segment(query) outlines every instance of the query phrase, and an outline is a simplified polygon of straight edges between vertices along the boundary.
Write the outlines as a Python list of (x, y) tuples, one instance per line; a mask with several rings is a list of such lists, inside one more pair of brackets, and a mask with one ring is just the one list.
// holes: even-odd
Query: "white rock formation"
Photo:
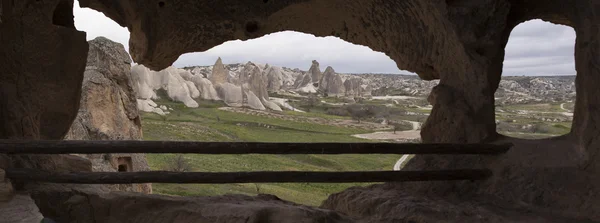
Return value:
[(328, 96), (343, 96), (345, 89), (344, 84), (340, 75), (335, 72), (332, 67), (327, 67), (324, 73), (323, 72), (323, 77), (319, 85), (319, 90)]
[(267, 66), (267, 67), (264, 72), (265, 72), (268, 81), (267, 82), (267, 90), (271, 92), (276, 92), (280, 90), (284, 84), (283, 79), (283, 74), (280, 67), (272, 66)]
[(225, 67), (222, 62), (221, 58), (219, 57), (212, 69), (211, 82), (215, 85), (224, 83), (228, 81), (229, 72), (225, 69)]
[(315, 83), (319, 83), (323, 76), (320, 69), (320, 65), (315, 59), (314, 61), (313, 59), (312, 64), (308, 72), (311, 76), (312, 82)]
[(256, 95), (251, 91), (246, 91), (245, 94), (247, 99), (247, 103), (243, 106), (247, 106), (253, 109), (260, 110), (266, 110), (265, 106), (263, 104), (257, 95)]
[(132, 67), (132, 78), (134, 82), (134, 89), (136, 92), (137, 98), (142, 99), (158, 99), (158, 95), (156, 94), (156, 90), (163, 89), (167, 92), (167, 96), (172, 100), (182, 102), (188, 107), (198, 107), (197, 102), (192, 98), (194, 95), (199, 96), (199, 92), (193, 83), (185, 80), (181, 77), (181, 73), (190, 73), (184, 70), (172, 67), (169, 67), (159, 72), (155, 72), (141, 65), (136, 65)]
[(243, 103), (242, 91), (241, 86), (237, 86), (230, 83), (224, 83), (216, 85), (216, 92), (219, 98), (221, 98), (228, 106), (235, 107), (241, 107)]
[(205, 100), (221, 100), (216, 91), (213, 85), (210, 80), (199, 75), (195, 75), (195, 76), (191, 78), (191, 82), (193, 82), (198, 90), (200, 94), (200, 96), (199, 97)]
[(169, 112), (165, 109), (160, 108), (155, 102), (150, 99), (137, 99), (137, 106), (140, 111), (156, 113), (156, 114), (163, 115), (169, 114)]

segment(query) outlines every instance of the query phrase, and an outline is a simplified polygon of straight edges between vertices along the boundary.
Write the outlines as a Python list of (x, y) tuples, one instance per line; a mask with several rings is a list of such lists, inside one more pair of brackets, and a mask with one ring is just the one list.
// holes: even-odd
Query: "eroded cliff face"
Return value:
[[(86, 69), (84, 76), (80, 108), (77, 116), (65, 138), (67, 140), (142, 140), (142, 133), (141, 118), (137, 106), (137, 101), (131, 78), (131, 59), (121, 44), (102, 37), (89, 41), (89, 50)], [(92, 170), (96, 172), (117, 172), (120, 166), (126, 166), (125, 171), (150, 171), (145, 154), (94, 154), (81, 156), (90, 160), (92, 164)], [(151, 184), (133, 184), (131, 185), (107, 185), (111, 190), (128, 191), (151, 193), (152, 189)]]
[[(50, 0), (46, 1), (25, 0), (21, 1), (0, 1), (0, 71), (0, 139), (62, 139), (67, 132), (77, 114), (88, 48), (85, 33), (75, 30), (72, 13), (73, 0)], [(0, 154), (0, 168), (19, 167), (27, 167), (60, 172), (78, 170), (91, 170), (90, 161), (70, 155), (34, 155), (11, 156)], [(38, 220), (41, 215), (31, 207), (35, 204), (24, 192), (15, 203), (7, 203), (14, 210), (28, 210), (24, 212), (7, 215), (2, 214), (2, 221), (17, 222), (25, 219)], [(19, 185), (15, 190), (23, 190)], [(3, 204), (0, 208), (7, 207)]]

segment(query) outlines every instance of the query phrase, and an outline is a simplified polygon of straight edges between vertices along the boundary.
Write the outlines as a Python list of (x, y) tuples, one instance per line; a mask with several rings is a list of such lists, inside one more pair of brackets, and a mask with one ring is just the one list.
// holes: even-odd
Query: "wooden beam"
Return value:
[(269, 143), (247, 142), (196, 142), (174, 141), (22, 141), (0, 140), (0, 154), (93, 154), (116, 153), (183, 153), (206, 154), (470, 154), (495, 155), (505, 153), (513, 144), (418, 144), (406, 143), (402, 144), (394, 143)]
[(484, 180), (492, 175), (491, 170), (483, 169), (445, 170), (429, 171), (383, 171), (361, 172), (311, 172), (293, 171), (271, 172), (166, 172), (162, 171), (150, 172), (91, 172), (57, 173), (28, 169), (6, 169), (6, 177), (14, 182), (36, 182), (82, 184), (120, 184), (143, 183), (166, 183), (189, 184), (215, 184), (238, 183), (281, 183), (290, 182), (299, 183), (303, 182), (326, 183), (378, 182), (430, 181), (478, 180)]

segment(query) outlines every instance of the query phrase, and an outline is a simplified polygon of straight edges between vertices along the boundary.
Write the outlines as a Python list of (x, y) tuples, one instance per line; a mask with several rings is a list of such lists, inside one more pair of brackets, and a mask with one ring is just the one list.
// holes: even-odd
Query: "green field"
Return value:
[[(368, 142), (368, 140), (356, 138), (350, 135), (369, 132), (368, 130), (348, 128), (272, 118), (258, 116), (219, 110), (222, 105), (218, 103), (202, 101), (200, 108), (186, 108), (180, 103), (173, 103), (159, 100), (158, 104), (165, 105), (174, 109), (172, 113), (165, 116), (148, 113), (142, 114), (142, 121), (145, 140), (180, 140), (232, 142), (236, 141), (253, 142)], [(314, 171), (391, 170), (394, 164), (401, 156), (397, 155), (184, 155), (185, 159), (191, 166), (193, 171), (222, 172), (271, 170), (276, 171)], [(267, 193), (276, 195), (283, 199), (309, 205), (319, 205), (328, 195), (352, 186), (367, 185), (361, 184), (281, 183), (283, 184), (237, 184), (215, 185), (197, 185), (153, 184), (154, 193), (188, 196), (206, 196), (233, 193), (248, 194)], [(148, 154), (147, 158), (152, 170), (160, 170), (169, 169), (175, 154)], [(298, 115), (299, 120), (307, 114), (301, 114), (289, 113), (289, 115)]]
[[(308, 105), (304, 96), (275, 95), (291, 99), (290, 104), (297, 108), (311, 111), (306, 113), (289, 111), (270, 113), (239, 109), (234, 112), (220, 109), (224, 104), (219, 102), (199, 101), (200, 108), (186, 108), (183, 104), (158, 99), (157, 103), (173, 109), (170, 114), (163, 116), (151, 113), (142, 113), (144, 140), (177, 140), (227, 142), (370, 142), (367, 140), (353, 137), (352, 135), (373, 132), (377, 130), (356, 126), (343, 105), (330, 104), (339, 103), (340, 99), (331, 98)], [(190, 166), (192, 171), (219, 172), (256, 171), (361, 171), (390, 170), (401, 155), (184, 155), (184, 159)], [(234, 193), (251, 195), (261, 193), (273, 194), (283, 199), (298, 203), (317, 206), (331, 194), (352, 186), (363, 186), (368, 184), (281, 183), (277, 184), (251, 184), (197, 185), (154, 184), (154, 193), (187, 196), (207, 196)], [(497, 106), (497, 131), (503, 134), (519, 138), (548, 138), (570, 132), (571, 119), (563, 114), (566, 109), (572, 109), (573, 103), (564, 103), (565, 110), (560, 107), (561, 103), (540, 103)], [(382, 100), (368, 100), (360, 103), (365, 106), (374, 106), (378, 117), (371, 117), (362, 121), (373, 123), (380, 122), (382, 117), (400, 124), (402, 120), (424, 122), (431, 111), (418, 107), (423, 106), (421, 100), (396, 102)], [(172, 168), (176, 154), (149, 154), (148, 161), (153, 170), (168, 170)], [(397, 131), (412, 129), (412, 125), (405, 121)]]

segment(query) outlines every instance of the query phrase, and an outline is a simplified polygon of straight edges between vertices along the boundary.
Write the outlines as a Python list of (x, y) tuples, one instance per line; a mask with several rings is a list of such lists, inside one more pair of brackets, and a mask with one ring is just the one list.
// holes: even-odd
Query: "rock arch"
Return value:
[[(507, 202), (523, 204), (559, 215), (598, 220), (600, 211), (597, 173), (600, 145), (599, 129), (600, 123), (600, 89), (596, 85), (600, 80), (600, 2), (593, 0), (370, 0), (355, 1), (337, 0), (220, 1), (216, 0), (198, 1), (191, 0), (169, 1), (147, 0), (80, 0), (81, 5), (101, 12), (131, 31), (130, 52), (135, 61), (157, 70), (167, 67), (183, 53), (206, 50), (228, 40), (254, 38), (278, 31), (291, 30), (322, 36), (337, 36), (349, 42), (366, 46), (385, 53), (397, 63), (400, 69), (415, 72), (425, 80), (440, 79), (440, 84), (434, 88), (429, 98), (434, 110), (421, 131), (423, 142), (449, 142), (466, 143), (499, 140), (494, 121), (494, 93), (500, 80), (505, 47), (512, 29), (519, 23), (536, 18), (573, 27), (577, 35), (575, 55), (577, 74), (577, 99), (572, 130), (568, 138), (575, 146), (546, 150), (522, 147), (498, 158), (472, 157), (465, 158), (417, 156), (406, 165), (408, 169), (452, 168), (460, 167), (490, 167), (498, 176), (485, 182), (389, 184), (353, 189), (333, 196), (322, 206), (359, 218), (367, 218), (378, 213), (364, 213), (351, 210), (375, 210), (397, 213), (397, 219), (419, 218), (414, 206), (402, 206), (402, 201), (418, 194), (426, 193), (431, 197), (440, 197), (436, 207), (449, 204), (444, 199), (472, 201), (482, 197), (493, 197), (489, 202), (501, 207)], [(18, 1), (2, 1), (0, 31), (0, 87), (0, 121), (0, 138), (41, 139), (59, 139), (63, 137), (77, 113), (87, 49), (85, 34), (69, 28), (62, 20), (56, 27), (52, 20), (57, 5), (70, 0)], [(38, 162), (28, 159), (18, 159), (10, 165), (28, 163), (41, 168), (58, 168), (44, 166), (46, 160), (38, 157)], [(544, 159), (552, 155), (558, 157), (562, 154), (577, 156), (568, 162)], [(350, 206), (343, 202), (350, 199), (363, 201)], [(464, 213), (459, 210), (445, 216)], [(471, 216), (482, 214), (475, 209)], [(393, 208), (403, 208), (401, 212), (395, 212)]]

